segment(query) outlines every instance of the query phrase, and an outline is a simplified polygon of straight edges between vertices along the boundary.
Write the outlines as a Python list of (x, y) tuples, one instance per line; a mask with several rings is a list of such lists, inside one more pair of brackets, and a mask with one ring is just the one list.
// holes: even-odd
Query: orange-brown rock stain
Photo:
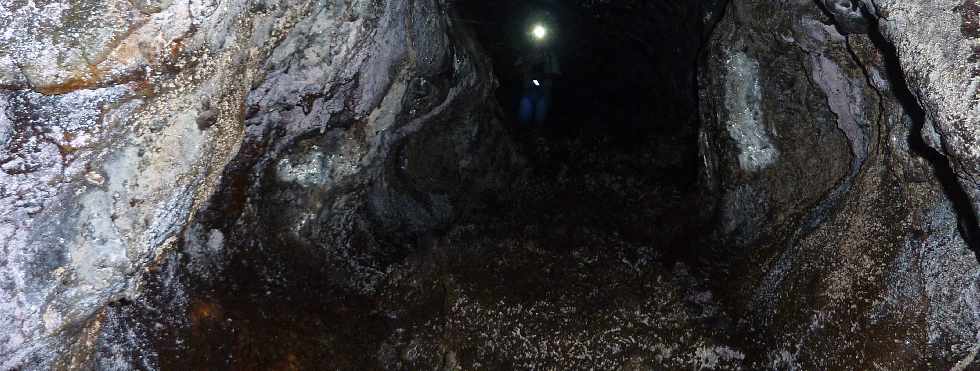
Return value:
[(221, 306), (214, 302), (201, 299), (194, 301), (191, 306), (190, 314), (192, 325), (196, 328), (207, 322), (211, 322), (221, 320), (223, 317), (223, 312)]

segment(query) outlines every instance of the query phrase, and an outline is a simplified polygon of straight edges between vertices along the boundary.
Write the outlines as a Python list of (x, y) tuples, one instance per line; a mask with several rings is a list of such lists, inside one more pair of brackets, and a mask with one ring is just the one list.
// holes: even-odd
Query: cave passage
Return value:
[[(521, 152), (530, 162), (530, 174), (520, 178), (511, 198), (500, 200), (493, 210), (482, 214), (521, 219), (527, 226), (539, 224), (560, 230), (574, 226), (594, 226), (602, 233), (627, 238), (640, 245), (662, 240), (656, 252), (666, 259), (692, 258), (691, 235), (700, 228), (691, 211), (697, 208), (695, 197), (689, 193), (697, 179), (698, 88), (697, 83), (698, 52), (703, 43), (702, 4), (660, 1), (595, 2), (591, 1), (524, 0), (465, 1), (456, 2), (458, 21), (471, 27), (492, 62), (499, 86), (495, 93), (507, 126)], [(538, 99), (547, 88), (547, 117), (541, 122), (527, 103)], [(529, 70), (528, 60), (540, 60), (544, 74)], [(562, 241), (556, 243), (568, 245), (596, 243), (592, 241)]]
[[(509, 328), (509, 319), (486, 319), (468, 314), (464, 302), (488, 304), (487, 310), (537, 306), (554, 315), (520, 314), (520, 319), (541, 330), (564, 326), (567, 336), (595, 333), (620, 320), (610, 310), (618, 303), (683, 306), (668, 286), (650, 284), (665, 278), (683, 287), (702, 286), (685, 268), (674, 269), (675, 263), (689, 260), (699, 223), (695, 182), (697, 178), (697, 56), (702, 39), (699, 5), (687, 2), (497, 1), (466, 0), (453, 3), (456, 22), (476, 33), (480, 46), (490, 56), (499, 85), (495, 95), (516, 155), (524, 159), (508, 170), (506, 192), (491, 191), (474, 195), (457, 217), (433, 230), (416, 231), (399, 225), (385, 230), (372, 228), (350, 243), (358, 247), (378, 243), (380, 270), (400, 272), (376, 286), (370, 296), (332, 284), (354, 280), (349, 272), (323, 265), (318, 236), (287, 239), (294, 227), (287, 217), (305, 194), (271, 181), (257, 193), (272, 196), (259, 204), (261, 228), (272, 230), (245, 239), (221, 281), (197, 287), (192, 312), (205, 318), (217, 302), (238, 327), (216, 326), (201, 336), (191, 336), (191, 359), (200, 364), (222, 364), (213, 356), (235, 348), (236, 330), (254, 335), (250, 341), (278, 344), (271, 349), (236, 353), (236, 363), (269, 365), (283, 353), (297, 354), (297, 364), (317, 364), (323, 359), (339, 359), (339, 365), (369, 365), (384, 349), (402, 347), (399, 330), (425, 339), (446, 330), (431, 323), (458, 322), (447, 341), (458, 341), (485, 333), (483, 326)], [(539, 39), (547, 39), (560, 65), (560, 75), (553, 78), (552, 105), (545, 121), (536, 124), (520, 123), (519, 106), (529, 82), (517, 63)], [(509, 369), (507, 357), (523, 351), (492, 339), (459, 361), (475, 365), (474, 354), (485, 354), (491, 369)], [(414, 171), (399, 174), (420, 185), (439, 175), (439, 165), (430, 161), (404, 167)], [(359, 339), (355, 343), (309, 349), (321, 333)], [(400, 222), (425, 211), (402, 201), (379, 208), (404, 210)], [(428, 349), (413, 363), (437, 362), (438, 350)], [(180, 365), (180, 349), (165, 357)], [(444, 147), (423, 147), (429, 158)], [(653, 332), (636, 330), (639, 337), (652, 336)]]
[[(518, 128), (545, 126), (548, 132), (564, 135), (578, 135), (583, 131), (627, 137), (650, 133), (695, 132), (697, 110), (696, 62), (700, 38), (699, 5), (658, 1), (631, 1), (600, 3), (585, 1), (536, 0), (532, 1), (495, 0), (491, 1), (459, 1), (458, 6), (464, 22), (471, 24), (477, 32), (480, 42), (491, 57), (500, 86), (496, 95), (511, 125)], [(533, 76), (527, 73), (528, 61), (543, 53), (554, 56), (558, 74), (552, 81), (547, 119), (543, 123), (521, 122), (521, 101), (535, 94)], [(548, 33), (539, 39), (533, 32), (537, 26), (544, 26)]]
[(980, 75), (976, 1), (958, 7), (894, 0), (819, 0), (788, 2), (757, 0), (267, 0), (187, 1), (46, 0), (1, 2), (0, 78), (0, 370), (533, 370), (980, 369), (980, 222), (972, 198), (977, 123), (972, 97)]

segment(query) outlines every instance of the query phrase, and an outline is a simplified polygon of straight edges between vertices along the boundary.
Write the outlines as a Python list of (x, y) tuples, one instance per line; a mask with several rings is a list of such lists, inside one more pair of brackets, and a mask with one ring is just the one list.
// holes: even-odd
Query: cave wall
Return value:
[(980, 52), (975, 41), (980, 37), (980, 27), (977, 23), (979, 5), (974, 1), (966, 0), (962, 1), (950, 0), (924, 4), (918, 4), (887, 0), (866, 1), (866, 5), (879, 25), (880, 33), (895, 47), (910, 89), (926, 113), (927, 132), (936, 132), (938, 141), (926, 141), (947, 157), (963, 188), (971, 199), (975, 211), (980, 205), (978, 194), (980, 190), (980, 149), (977, 145), (978, 131), (977, 127), (980, 116), (977, 97), (980, 86), (980, 74), (977, 65), (980, 60)]
[(496, 122), (499, 112), (487, 99), (493, 86), (488, 60), (478, 52), (472, 38), (452, 24), (445, 1), (243, 1), (104, 1), (8, 2), (0, 5), (0, 90), (2, 159), (0, 239), (4, 248), (0, 254), (0, 368), (161, 368), (161, 349), (187, 350), (174, 343), (182, 324), (196, 321), (211, 308), (190, 295), (239, 278), (228, 259), (265, 265), (251, 276), (276, 275), (288, 263), (333, 267), (312, 278), (334, 277), (329, 285), (359, 292), (369, 291), (389, 258), (405, 254), (405, 240), (451, 221), (475, 196), (504, 182), (495, 169), (513, 167), (516, 160)]
[[(977, 257), (964, 239), (957, 222), (963, 218), (933, 164), (914, 150), (915, 136), (926, 135), (925, 142), (942, 143), (963, 186), (972, 191), (969, 166), (959, 164), (972, 149), (948, 147), (976, 136), (976, 120), (970, 121), (971, 106), (961, 99), (972, 80), (962, 73), (971, 35), (948, 31), (967, 21), (952, 11), (961, 7), (841, 1), (788, 1), (775, 8), (768, 2), (732, 1), (714, 32), (701, 67), (702, 125), (700, 145), (704, 166), (700, 179), (712, 206), (705, 209), (720, 226), (704, 254), (726, 284), (721, 286), (747, 321), (738, 327), (752, 339), (746, 349), (752, 363), (777, 368), (954, 367), (975, 357), (978, 324)], [(927, 122), (921, 134), (917, 124), (923, 109)], [(898, 45), (897, 55), (890, 52), (888, 42)], [(918, 100), (906, 99), (910, 90)]]
[[(148, 2), (6, 2), (1, 6), (2, 24), (3, 128), (2, 217), (3, 271), (0, 275), (1, 368), (10, 368), (54, 357), (54, 349), (62, 349), (107, 303), (139, 290), (137, 274), (173, 246), (178, 233), (214, 190), (221, 168), (234, 154), (242, 137), (240, 107), (264, 55), (270, 50), (264, 41), (274, 40), (301, 7), (291, 4), (256, 24), (245, 4)], [(207, 130), (197, 122), (207, 111)]]
[[(458, 247), (471, 243), (498, 247), (463, 225), (441, 240), (433, 232), (451, 228), (460, 215), (485, 206), (485, 195), (509, 190), (510, 174), (522, 171), (523, 161), (501, 129), (499, 109), (491, 98), (495, 83), (489, 60), (444, 0), (290, 0), (138, 1), (88, 0), (0, 2), (0, 268), (0, 368), (168, 369), (188, 366), (288, 368), (331, 360), (332, 367), (455, 365), (444, 327), (426, 325), (452, 318), (464, 338), (522, 323), (542, 337), (551, 331), (536, 324), (535, 309), (570, 315), (564, 308), (511, 306), (484, 292), (469, 293), (441, 277), (444, 260), (467, 260), (477, 276), (513, 270), (506, 256), (466, 256)], [(551, 341), (583, 340), (607, 343), (598, 333), (626, 321), (655, 323), (652, 350), (630, 354), (603, 348), (594, 364), (658, 364), (739, 368), (964, 368), (976, 358), (980, 318), (977, 256), (966, 237), (975, 226), (940, 167), (944, 162), (974, 211), (978, 198), (976, 2), (972, 0), (922, 4), (894, 1), (706, 1), (699, 78), (700, 211), (718, 227), (704, 237), (692, 269), (676, 268), (668, 276), (621, 267), (604, 271), (608, 283), (632, 274), (645, 279), (643, 311), (595, 317), (597, 325)], [(518, 335), (450, 345), (513, 366), (512, 350), (535, 351)], [(388, 315), (424, 319), (414, 334), (390, 328)], [(582, 364), (564, 355), (528, 355), (522, 364)], [(411, 313), (448, 297), (459, 311), (447, 315)], [(506, 251), (541, 250), (517, 237)], [(915, 148), (920, 136), (943, 163)], [(379, 291), (386, 283), (404, 290)]]

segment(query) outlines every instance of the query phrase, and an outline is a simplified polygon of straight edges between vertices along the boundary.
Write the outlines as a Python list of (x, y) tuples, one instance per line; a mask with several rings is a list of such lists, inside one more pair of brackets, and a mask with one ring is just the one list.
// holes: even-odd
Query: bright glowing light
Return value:
[(532, 34), (535, 39), (539, 40), (543, 40), (548, 34), (548, 30), (543, 25), (537, 24), (539, 25), (535, 25), (532, 29)]
[(532, 83), (536, 86), (540, 86), (540, 85), (539, 81), (535, 79), (536, 80), (532, 80)]

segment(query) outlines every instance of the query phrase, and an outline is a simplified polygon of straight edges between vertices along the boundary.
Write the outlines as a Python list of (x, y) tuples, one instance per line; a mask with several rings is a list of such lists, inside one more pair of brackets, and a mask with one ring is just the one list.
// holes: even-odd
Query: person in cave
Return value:
[(532, 124), (539, 126), (544, 124), (551, 104), (553, 80), (560, 76), (560, 66), (551, 42), (551, 29), (555, 23), (549, 12), (544, 12), (532, 26), (530, 32), (531, 43), (524, 55), (518, 59), (515, 65), (522, 71), (524, 92), (521, 97), (518, 115), (520, 122), (524, 125)]

